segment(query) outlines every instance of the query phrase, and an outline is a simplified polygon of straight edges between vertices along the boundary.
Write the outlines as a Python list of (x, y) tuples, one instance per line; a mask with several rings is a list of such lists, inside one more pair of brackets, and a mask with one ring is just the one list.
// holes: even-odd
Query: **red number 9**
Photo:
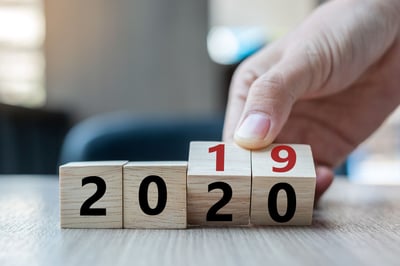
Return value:
[[(289, 171), (295, 166), (296, 162), (296, 154), (295, 150), (291, 147), (286, 145), (281, 145), (273, 148), (271, 152), (271, 156), (274, 161), (280, 163), (287, 163), (285, 166), (281, 167), (272, 167), (272, 171), (275, 172), (285, 172)], [(287, 152), (287, 156), (283, 157), (281, 157), (280, 152), (283, 150)]]

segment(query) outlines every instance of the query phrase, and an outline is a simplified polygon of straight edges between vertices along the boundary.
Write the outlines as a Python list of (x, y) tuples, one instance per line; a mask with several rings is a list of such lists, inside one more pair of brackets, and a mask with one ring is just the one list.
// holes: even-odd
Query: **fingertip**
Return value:
[(224, 132), (223, 134), (222, 141), (226, 143), (233, 143), (234, 141), (233, 135), (231, 134), (227, 134)]
[(236, 131), (234, 135), (234, 139), (237, 144), (245, 148), (250, 149), (258, 149), (266, 147), (270, 143), (267, 139), (270, 127), (271, 122), (269, 116), (263, 113), (252, 113), (247, 116)]
[(246, 149), (255, 150), (261, 149), (266, 147), (271, 143), (269, 143), (264, 140), (250, 139), (242, 138), (236, 134), (235, 134), (233, 139), (236, 144)]

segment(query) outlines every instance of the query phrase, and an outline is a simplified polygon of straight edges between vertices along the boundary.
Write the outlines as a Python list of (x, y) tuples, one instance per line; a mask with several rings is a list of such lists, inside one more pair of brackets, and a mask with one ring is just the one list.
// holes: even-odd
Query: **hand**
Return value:
[(328, 188), (333, 178), (333, 168), (339, 165), (351, 151), (369, 136), (400, 103), (400, 1), (396, 0), (336, 0), (328, 3), (317, 9), (299, 28), (282, 39), (266, 47), (240, 65), (232, 80), (224, 128), (224, 141), (234, 140), (243, 147), (253, 149), (263, 148), (273, 142), (282, 143), (306, 143), (311, 144), (317, 170), (316, 200)]

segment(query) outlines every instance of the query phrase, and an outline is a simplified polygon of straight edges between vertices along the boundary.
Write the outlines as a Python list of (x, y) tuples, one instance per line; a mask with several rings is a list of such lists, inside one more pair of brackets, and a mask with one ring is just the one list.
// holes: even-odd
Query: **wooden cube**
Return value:
[(76, 162), (66, 164), (60, 167), (60, 223), (62, 228), (122, 228), (123, 217), (122, 210), (122, 192), (123, 166), (127, 161), (106, 161), (102, 162)]
[(257, 225), (311, 225), (314, 199), (316, 180), (316, 176), (311, 149), (309, 145), (285, 144), (273, 144), (263, 150), (256, 151), (252, 151), (252, 185), (251, 208), (251, 223)]
[(186, 228), (187, 224), (186, 182), (187, 162), (130, 162), (124, 166), (124, 227), (127, 228)]
[(241, 148), (233, 144), (227, 144), (219, 142), (191, 142), (190, 147), (188, 167), (187, 185), (188, 195), (188, 223), (192, 225), (209, 225), (214, 226), (247, 225), (249, 222), (251, 176), (250, 151)]

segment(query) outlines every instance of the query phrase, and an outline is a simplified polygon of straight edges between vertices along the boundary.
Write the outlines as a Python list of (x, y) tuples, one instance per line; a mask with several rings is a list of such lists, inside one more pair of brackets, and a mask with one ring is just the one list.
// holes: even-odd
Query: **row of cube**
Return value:
[(66, 228), (185, 228), (189, 225), (199, 226), (262, 225), (307, 225), (311, 223), (312, 217), (315, 186), (315, 170), (309, 145), (287, 144), (274, 144), (263, 150), (251, 151), (243, 149), (235, 145), (218, 142), (190, 142), (189, 162), (131, 162), (123, 161), (79, 162), (69, 163), (60, 167), (60, 199), (61, 227)]

